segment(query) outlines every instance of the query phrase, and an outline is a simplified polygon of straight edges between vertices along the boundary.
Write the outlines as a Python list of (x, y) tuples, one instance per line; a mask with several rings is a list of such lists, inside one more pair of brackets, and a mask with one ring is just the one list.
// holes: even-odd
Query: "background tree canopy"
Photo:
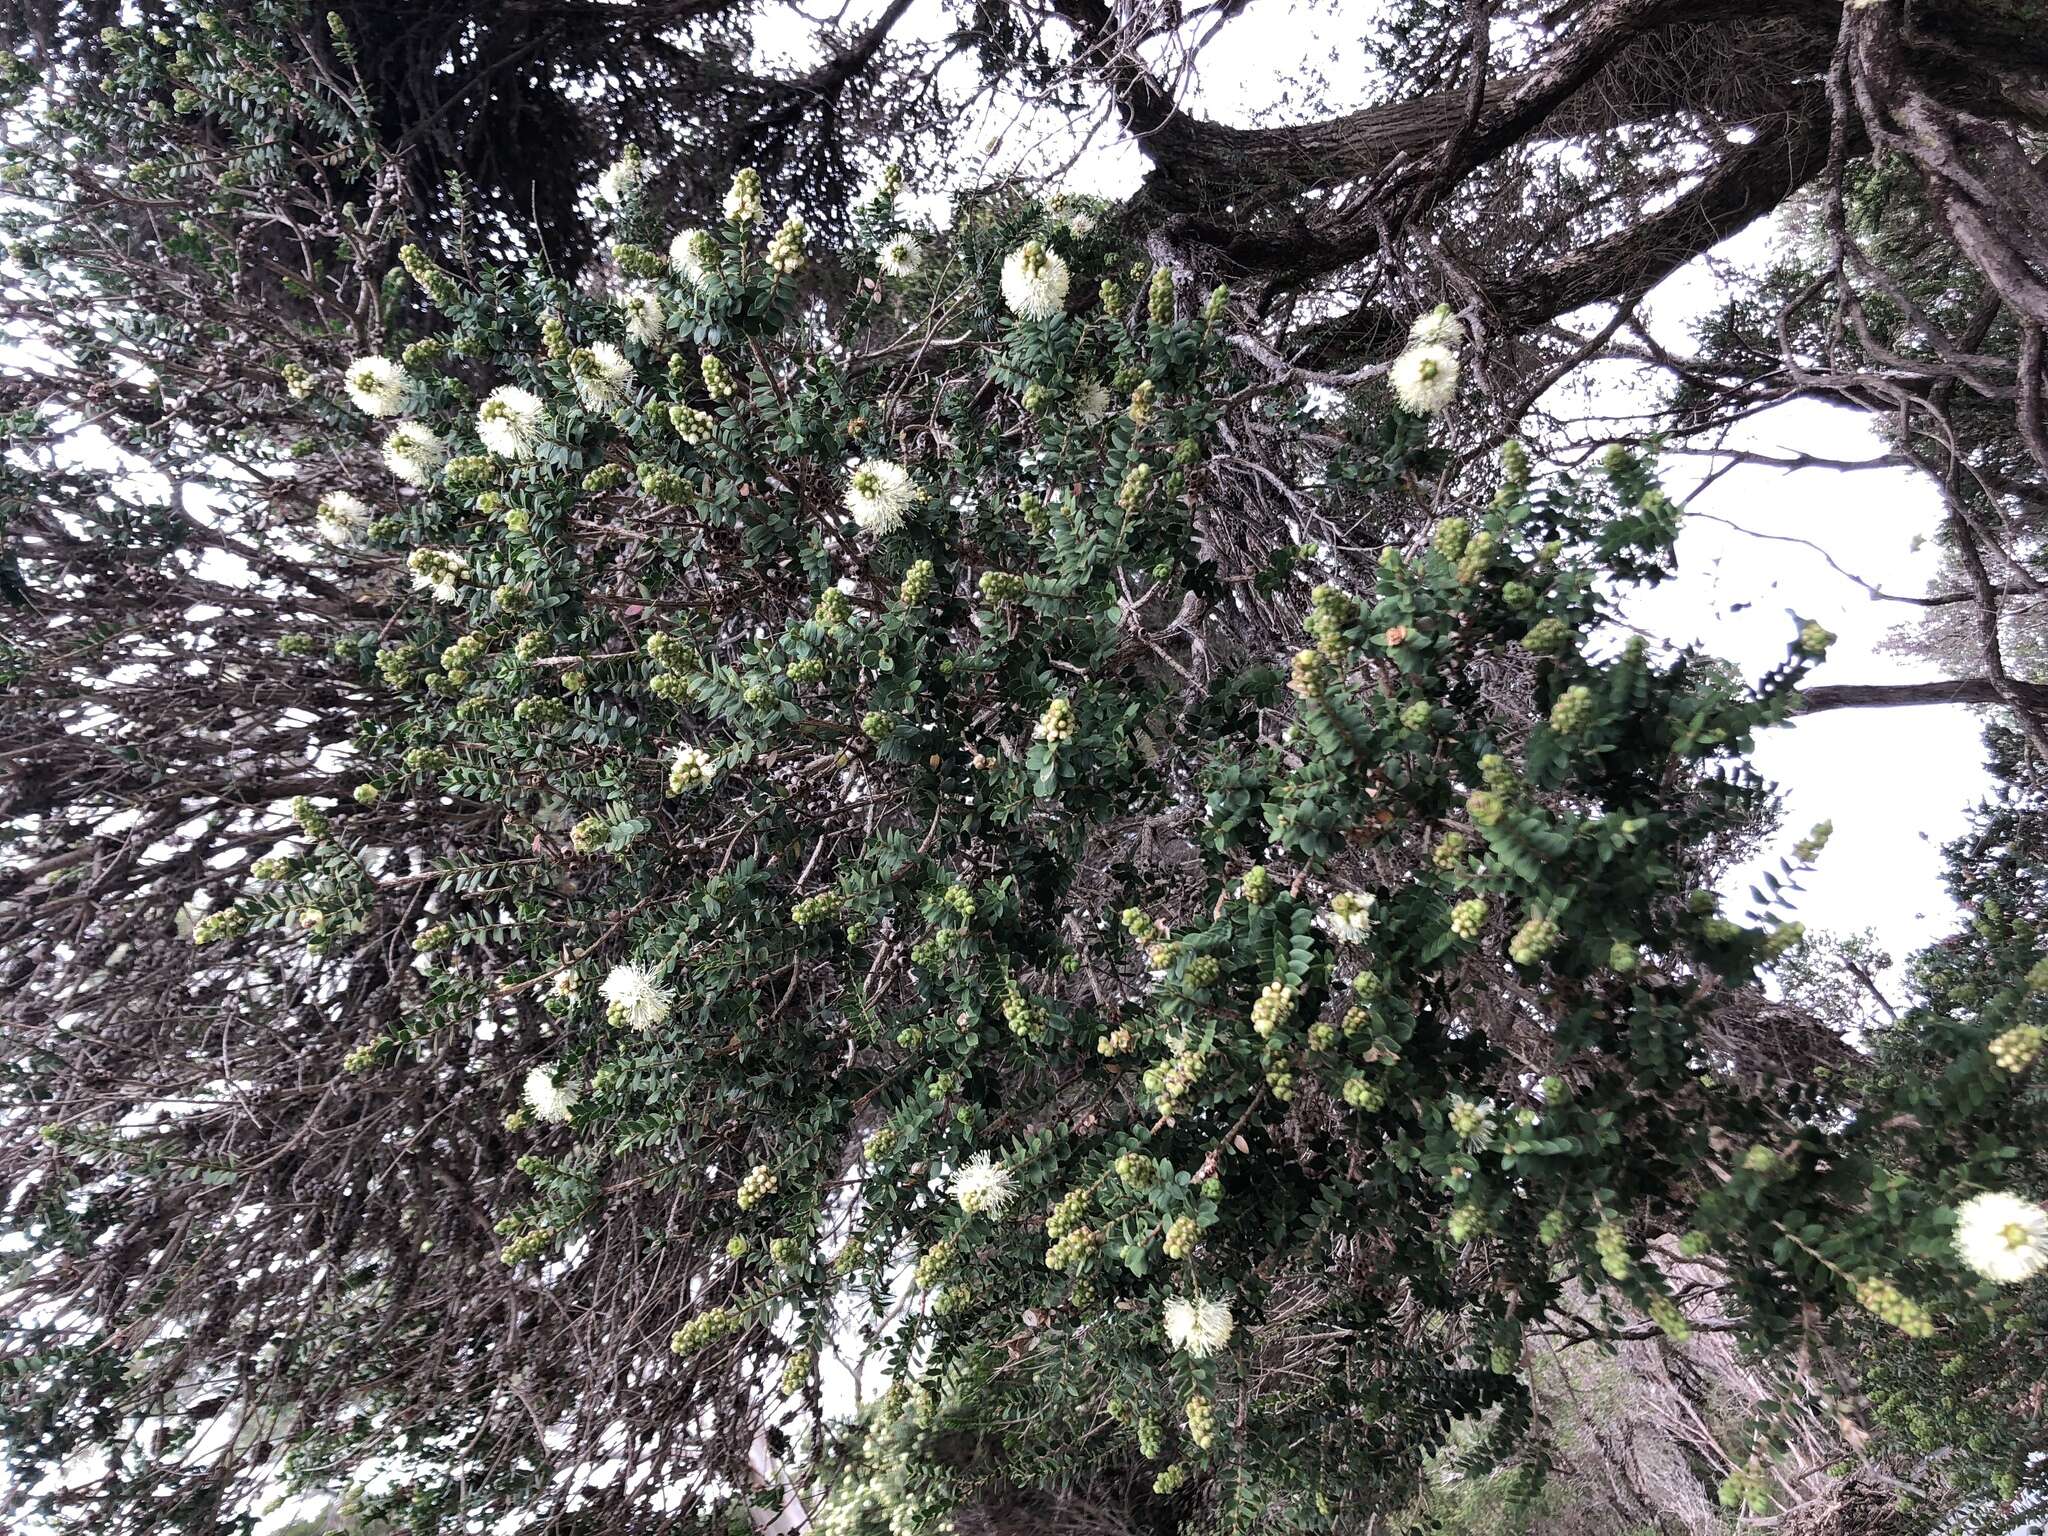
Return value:
[[(1251, 7), (876, 7), (829, 21), (753, 4), (22, 4), (8, 10), (0, 793), (8, 1499), (29, 1528), (252, 1530), (283, 1510), (348, 1530), (675, 1530), (797, 1520), (846, 1536), (1048, 1524), (1078, 1529), (2007, 1530), (2040, 1499), (2048, 1241), (2037, 1063), (2048, 1018), (2042, 840), (2043, 325), (2048, 325), (2048, 43), (2025, 5), (1399, 5), (1311, 16), (1340, 47), (1286, 121), (1240, 124), (1199, 89), (1201, 59), (1262, 22)], [(1833, 637), (1794, 619), (1766, 675), (1628, 635), (1617, 605), (1670, 575), (1682, 516), (1655, 464), (1794, 397), (1868, 412), (1896, 469), (1937, 486), (1950, 586), (1920, 599), (1947, 682), (1808, 686)], [(1805, 939), (1795, 902), (1827, 829), (1782, 828), (1748, 751), (1799, 712), (1961, 700), (1995, 707), (1987, 743), (2000, 789), (1948, 856), (1964, 929), (1916, 959), (1903, 1008), (1869, 985), (1867, 946)], [(957, 126), (991, 112), (1057, 144), (1120, 134), (1148, 169), (1120, 202), (1063, 191), (1059, 156), (991, 185)], [(1682, 356), (1639, 315), (1659, 280), (1770, 213), (1784, 258), (1735, 278)], [(1731, 865), (1777, 853), (1745, 902), (1714, 895)], [(1575, 386), (1627, 364), (1625, 407)], [(957, 193), (937, 227), (915, 193)]]

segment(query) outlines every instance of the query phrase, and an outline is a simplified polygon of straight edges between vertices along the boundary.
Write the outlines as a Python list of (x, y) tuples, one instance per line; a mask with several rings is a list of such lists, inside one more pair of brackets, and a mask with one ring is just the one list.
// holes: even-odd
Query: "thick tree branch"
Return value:
[[(2008, 701), (1992, 678), (1977, 678), (1909, 683), (1817, 686), (1801, 691), (1801, 715), (1850, 708), (1882, 708), (1936, 704), (2005, 705)], [(2012, 680), (2006, 686), (2013, 698), (2028, 711), (2048, 713), (2048, 685)]]

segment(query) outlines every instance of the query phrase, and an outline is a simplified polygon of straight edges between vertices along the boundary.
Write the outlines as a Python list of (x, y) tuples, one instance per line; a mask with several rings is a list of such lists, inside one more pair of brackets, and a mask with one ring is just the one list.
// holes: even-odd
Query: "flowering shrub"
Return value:
[[(1948, 1070), (1904, 1081), (1813, 1073), (1756, 1026), (1759, 970), (1799, 936), (1785, 897), (1823, 838), (1800, 847), (1739, 917), (1710, 891), (1721, 860), (1761, 826), (1770, 798), (1742, 757), (1827, 645), (1808, 625), (1760, 682), (1612, 633), (1613, 592), (1665, 573), (1679, 516), (1642, 461), (1617, 451), (1597, 479), (1539, 473), (1512, 444), (1484, 487), (1448, 476), (1429, 418), (1455, 405), (1462, 326), (1427, 314), (1371, 402), (1342, 408), (1238, 363), (1227, 293), (1191, 294), (1092, 224), (1035, 204), (977, 204), (944, 236), (912, 236), (888, 186), (860, 212), (862, 295), (824, 328), (805, 306), (806, 236), (745, 173), (711, 229), (652, 229), (629, 161), (601, 189), (616, 235), (614, 292), (491, 268), (460, 279), (409, 250), (404, 265), (446, 322), (433, 347), (353, 363), (341, 382), (392, 477), (381, 506), (328, 497), (316, 530), (409, 591), (394, 625), (338, 636), (339, 666), (394, 705), (364, 715), (359, 793), (295, 807), (308, 856), (265, 871), (194, 933), (203, 945), (289, 928), (319, 953), (426, 875), (413, 941), (426, 999), (351, 1045), (356, 1073), (436, 1073), (457, 1040), (525, 1146), (523, 1186), (496, 1211), (504, 1260), (571, 1304), (596, 1241), (692, 1256), (647, 1371), (704, 1370), (706, 1418), (734, 1425), (785, 1412), (817, 1429), (792, 1468), (829, 1529), (935, 1530), (973, 1499), (1140, 1468), (1143, 1486), (1228, 1525), (1254, 1515), (1308, 1528), (1397, 1499), (1452, 1420), (1491, 1412), (1490, 1454), (1540, 1470), (1521, 1343), (1583, 1290), (1682, 1339), (1702, 1318), (1669, 1277), (1680, 1257), (1720, 1276), (1711, 1311), (1774, 1346), (1854, 1305), (1916, 1337), (2041, 1265), (2041, 1220), (1998, 1200), (2039, 991), (2019, 988), (1998, 1035), (1965, 1016), (1935, 1025)], [(818, 1363), (849, 1330), (881, 1344), (894, 1386), (854, 1434), (817, 1420)], [(350, 830), (367, 805), (469, 815), (470, 852), (415, 872)], [(717, 1232), (607, 1226), (614, 1201), (645, 1186), (718, 1202)], [(1277, 481), (1292, 539), (1242, 514)], [(459, 1477), (437, 1450), (411, 1447), (411, 1481)], [(380, 1431), (343, 1457), (392, 1456)]]

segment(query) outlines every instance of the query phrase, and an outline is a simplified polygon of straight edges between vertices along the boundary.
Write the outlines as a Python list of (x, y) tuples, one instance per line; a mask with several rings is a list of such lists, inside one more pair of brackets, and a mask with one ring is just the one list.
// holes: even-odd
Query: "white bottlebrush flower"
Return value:
[(532, 393), (518, 386), (506, 385), (493, 390), (478, 410), (477, 429), (479, 438), (488, 451), (505, 458), (522, 459), (530, 457), (542, 433), (544, 418), (542, 402)]
[(1441, 344), (1422, 344), (1412, 346), (1398, 357), (1391, 368), (1390, 383), (1395, 397), (1406, 410), (1419, 415), (1430, 415), (1444, 408), (1454, 397), (1459, 374), (1459, 364), (1455, 354)]
[(314, 518), (315, 529), (323, 540), (338, 546), (353, 543), (363, 535), (374, 517), (371, 508), (348, 491), (335, 491), (322, 498), (317, 507)]
[(601, 203), (615, 208), (623, 204), (646, 180), (647, 169), (637, 148), (629, 146), (622, 155), (599, 175), (596, 185), (596, 196)]
[(906, 278), (914, 275), (923, 267), (924, 255), (921, 245), (914, 237), (906, 233), (897, 233), (884, 242), (877, 252), (877, 266), (882, 275), (892, 278)]
[(2048, 1267), (2048, 1212), (2039, 1204), (2005, 1192), (1988, 1192), (1974, 1197), (1959, 1207), (1954, 1242), (1959, 1259), (1972, 1271), (2001, 1285), (2025, 1281)]
[(590, 411), (604, 411), (621, 402), (633, 376), (631, 366), (619, 349), (609, 342), (599, 341), (572, 354), (570, 361), (572, 378), (580, 400)]
[(651, 348), (659, 346), (664, 333), (665, 314), (661, 301), (652, 288), (634, 287), (619, 295), (618, 304), (628, 335), (642, 346)]
[(748, 224), (758, 222), (765, 216), (762, 184), (758, 173), (750, 168), (744, 168), (737, 172), (723, 201), (723, 213), (729, 221)]
[(859, 465), (849, 476), (844, 493), (844, 505), (861, 531), (877, 537), (883, 537), (899, 529), (921, 495), (902, 465), (886, 459), (870, 459)]
[(1016, 1193), (1011, 1173), (986, 1152), (978, 1152), (954, 1172), (950, 1184), (951, 1192), (963, 1211), (969, 1214), (999, 1214)]
[(652, 1029), (666, 1021), (673, 1006), (673, 993), (658, 983), (651, 972), (635, 964), (625, 963), (616, 966), (609, 972), (600, 988), (601, 994), (621, 1022), (640, 1030)]
[(1454, 348), (1462, 344), (1466, 337), (1465, 326), (1456, 318), (1448, 304), (1441, 304), (1417, 318), (1412, 324), (1409, 339), (1412, 346), (1427, 345)]
[(1001, 286), (1005, 301), (1012, 312), (1025, 319), (1046, 319), (1063, 312), (1070, 282), (1069, 270), (1062, 258), (1035, 240), (1015, 250), (1006, 258), (1001, 275)]
[(693, 228), (677, 233), (669, 247), (670, 264), (679, 277), (695, 286), (701, 286), (718, 270), (719, 254), (716, 242), (705, 229)]
[(1361, 944), (1369, 934), (1372, 924), (1372, 911), (1377, 898), (1371, 893), (1345, 892), (1333, 897), (1328, 908), (1321, 916), (1320, 923), (1326, 933), (1338, 943)]
[(399, 423), (386, 438), (383, 447), (384, 462), (391, 473), (406, 483), (418, 487), (426, 486), (447, 460), (447, 447), (436, 434), (422, 424), (408, 421)]
[(352, 402), (368, 416), (386, 418), (400, 414), (410, 377), (400, 365), (380, 356), (370, 356), (353, 361), (344, 375), (345, 388)]
[(1092, 231), (1096, 222), (1093, 216), (1083, 210), (1074, 214), (1067, 220), (1067, 228), (1070, 234), (1077, 239), (1086, 238)]
[(460, 555), (444, 550), (423, 547), (413, 551), (407, 561), (415, 589), (427, 591), (438, 601), (453, 602), (459, 598), (461, 586), (469, 575), (467, 563)]
[(1218, 1352), (1226, 1346), (1234, 1330), (1234, 1318), (1227, 1302), (1207, 1299), (1198, 1294), (1191, 1299), (1178, 1297), (1169, 1298), (1163, 1305), (1163, 1322), (1168, 1339), (1172, 1346), (1196, 1358), (1205, 1358)]
[(581, 1090), (572, 1083), (558, 1083), (552, 1071), (545, 1067), (536, 1067), (530, 1071), (525, 1080), (523, 1095), (525, 1102), (540, 1120), (562, 1124), (570, 1119), (572, 1110), (581, 1097)]
[(715, 776), (715, 768), (712, 757), (700, 748), (693, 745), (685, 745), (678, 748), (671, 765), (669, 776), (669, 788), (673, 794), (707, 786)]
[(1075, 402), (1077, 411), (1083, 420), (1091, 424), (1099, 422), (1108, 416), (1112, 408), (1112, 401), (1108, 390), (1100, 380), (1090, 379), (1079, 388)]

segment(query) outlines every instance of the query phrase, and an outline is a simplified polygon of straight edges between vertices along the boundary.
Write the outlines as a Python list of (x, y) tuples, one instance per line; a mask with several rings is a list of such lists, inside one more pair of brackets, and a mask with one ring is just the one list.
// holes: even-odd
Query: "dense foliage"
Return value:
[[(1680, 519), (1644, 451), (1551, 457), (1495, 442), (1552, 356), (1517, 356), (1452, 271), (1404, 270), (1398, 324), (1350, 374), (1305, 372), (1136, 205), (990, 192), (941, 230), (914, 226), (890, 177), (827, 240), (766, 206), (802, 191), (747, 173), (673, 217), (674, 148), (615, 161), (591, 188), (586, 272), (480, 260), (522, 244), (457, 190), (423, 205), (349, 32), (268, 5), (107, 35), (105, 80), (72, 99), (14, 68), (15, 120), (48, 116), (10, 161), (8, 312), (46, 350), (16, 376), (4, 482), (7, 724), (0, 942), (6, 1028), (9, 1475), (41, 1515), (124, 1530), (241, 1528), (289, 1493), (329, 1500), (350, 1528), (659, 1530), (743, 1520), (748, 1490), (846, 1536), (1020, 1520), (1122, 1528), (1355, 1527), (1430, 1504), (1454, 1460), (1475, 1520), (1533, 1519), (1585, 1449), (1563, 1349), (1744, 1347), (1741, 1406), (1718, 1402), (1690, 1494), (1769, 1519), (1832, 1468), (1817, 1437), (1933, 1454), (1901, 1487), (1918, 1507), (2022, 1491), (2037, 1452), (2038, 1288), (2001, 1289), (2048, 1251), (2039, 1194), (2040, 861), (2021, 809), (1957, 856), (1973, 934), (1917, 967), (1921, 1003), (1867, 1042), (1760, 980), (1798, 942), (1797, 880), (1826, 839), (1781, 834), (1745, 753), (1797, 709), (1826, 631), (1788, 623), (1785, 663), (1759, 679), (1628, 636), (1614, 616), (1625, 589), (1668, 575)], [(1775, 840), (1779, 873), (1727, 911), (1713, 893), (1734, 858)], [(1997, 398), (2002, 474), (2028, 473)]]

